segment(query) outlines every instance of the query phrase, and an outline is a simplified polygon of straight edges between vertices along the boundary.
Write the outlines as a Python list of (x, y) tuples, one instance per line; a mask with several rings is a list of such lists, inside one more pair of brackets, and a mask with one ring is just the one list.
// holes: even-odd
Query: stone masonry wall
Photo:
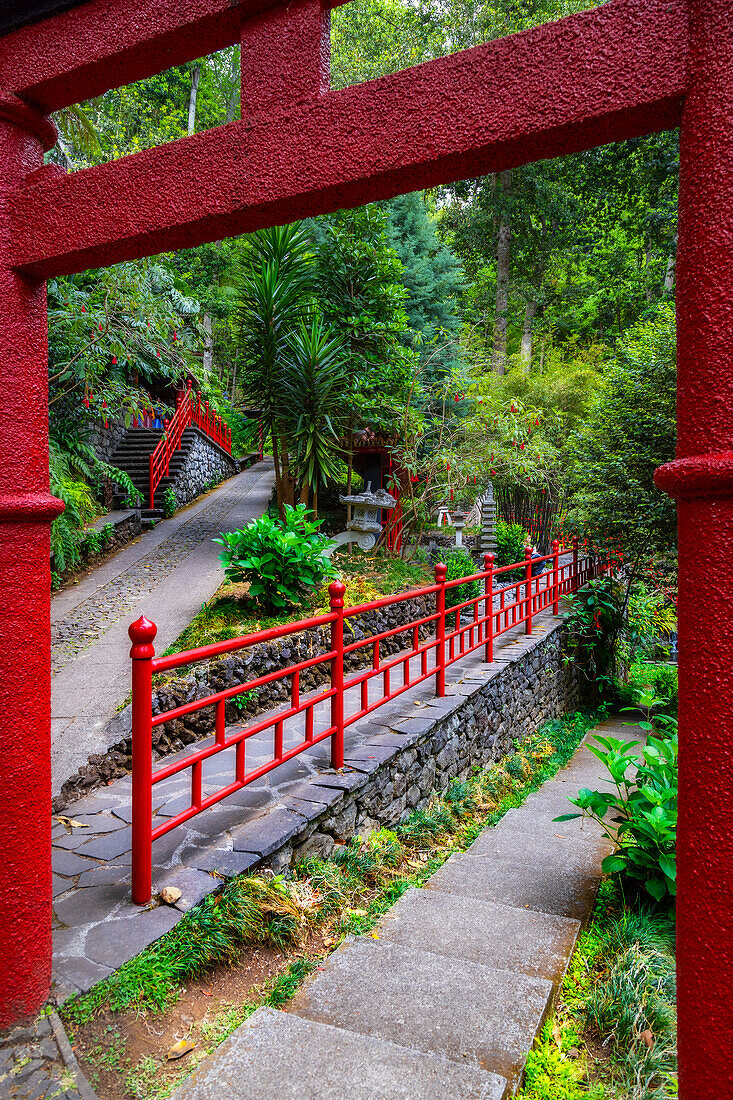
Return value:
[[(519, 643), (520, 651), (482, 682), (475, 680), (458, 686), (458, 692), (425, 707), (390, 722), (379, 735), (363, 745), (354, 758), (347, 753), (346, 765), (359, 770), (344, 775), (343, 798), (310, 820), (304, 828), (266, 856), (265, 863), (278, 873), (310, 854), (329, 854), (335, 845), (383, 826), (393, 826), (415, 809), (425, 807), (436, 792), (443, 792), (453, 778), (465, 778), (474, 766), (486, 766), (511, 753), (513, 740), (531, 736), (543, 722), (597, 702), (594, 688), (574, 665), (563, 661), (563, 623), (556, 623), (541, 639), (527, 638)], [(337, 775), (327, 781), (337, 787)], [(379, 711), (375, 712), (376, 725), (381, 722)]]
[(183, 467), (174, 484), (174, 490), (179, 508), (195, 499), (207, 489), (234, 475), (239, 470), (239, 463), (207, 437), (197, 431)]
[(100, 460), (109, 463), (116, 449), (128, 430), (123, 422), (109, 420), (106, 428), (103, 420), (99, 420), (96, 425), (90, 433), (89, 442)]

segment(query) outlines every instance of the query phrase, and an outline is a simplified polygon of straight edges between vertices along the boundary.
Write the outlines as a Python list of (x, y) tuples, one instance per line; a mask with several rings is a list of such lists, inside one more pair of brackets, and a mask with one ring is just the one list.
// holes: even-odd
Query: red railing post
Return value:
[(525, 586), (527, 606), (527, 614), (525, 630), (525, 634), (530, 635), (532, 631), (532, 551), (531, 547), (525, 547)]
[(570, 588), (571, 592), (575, 591), (577, 587), (578, 567), (578, 537), (574, 536), (572, 540), (572, 549), (573, 553), (571, 581)]
[(493, 638), (494, 634), (493, 605), (493, 575), (495, 555), (487, 552), (484, 556), (484, 569), (486, 574), (484, 583), (485, 597), (485, 616), (488, 616), (485, 626), (486, 633), (485, 656), (485, 662), (493, 662)]
[(554, 540), (552, 544), (553, 562), (553, 615), (559, 615), (559, 544), (558, 540)]
[(344, 624), (344, 595), (347, 587), (340, 581), (334, 581), (329, 585), (330, 611), (336, 613), (336, 618), (331, 625), (331, 648), (334, 653), (331, 663), (331, 687), (334, 693), (331, 697), (331, 724), (334, 729), (331, 740), (331, 764), (336, 771), (344, 767), (344, 644), (343, 640)]
[(447, 569), (447, 565), (443, 563), (436, 563), (434, 569), (435, 584), (441, 586), (436, 593), (436, 609), (438, 617), (436, 625), (436, 696), (445, 697), (445, 647), (446, 625), (445, 611), (446, 607), (446, 592), (445, 588)]
[(149, 490), (150, 510), (154, 509), (155, 478), (154, 477), (154, 457), (151, 453), (149, 457)]
[(152, 891), (152, 659), (155, 655), (153, 643), (158, 629), (154, 623), (142, 617), (129, 626), (128, 633), (133, 644), (130, 653), (132, 661), (132, 899), (135, 904), (144, 904), (149, 901)]

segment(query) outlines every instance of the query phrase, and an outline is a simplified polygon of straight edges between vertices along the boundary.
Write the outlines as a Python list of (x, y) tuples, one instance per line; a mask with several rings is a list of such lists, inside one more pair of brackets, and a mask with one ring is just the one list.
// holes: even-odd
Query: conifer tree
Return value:
[(389, 240), (404, 268), (401, 278), (409, 294), (405, 306), (411, 328), (417, 335), (424, 387), (428, 390), (458, 366), (460, 359), (458, 340), (460, 329), (458, 300), (463, 290), (463, 272), (460, 262), (448, 246), (441, 242), (421, 193), (417, 192), (395, 198), (387, 204)]

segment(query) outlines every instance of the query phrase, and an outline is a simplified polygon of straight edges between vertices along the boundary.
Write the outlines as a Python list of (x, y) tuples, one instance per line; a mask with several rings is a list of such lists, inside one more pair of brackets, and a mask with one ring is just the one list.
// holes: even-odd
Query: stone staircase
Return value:
[[(265, 1095), (276, 1100), (506, 1100), (519, 1089), (526, 1057), (561, 984), (581, 926), (590, 915), (601, 874), (601, 861), (614, 847), (594, 824), (580, 820), (558, 824), (553, 819), (570, 808), (566, 798), (584, 787), (610, 787), (596, 758), (583, 743), (565, 769), (476, 840), (466, 852), (453, 855), (422, 889), (410, 889), (383, 917), (372, 936), (348, 938), (305, 983), (285, 1011), (260, 1008), (175, 1092), (173, 1100), (226, 1100)], [(630, 739), (637, 733), (614, 719), (601, 724), (600, 732)]]
[(162, 503), (166, 489), (174, 484), (183, 467), (196, 435), (195, 428), (186, 428), (182, 435), (180, 448), (174, 453), (170, 461), (169, 476), (162, 479), (155, 492), (155, 508), (151, 510), (149, 506), (149, 458), (161, 440), (161, 432), (141, 427), (129, 429), (111, 458), (112, 464), (125, 471), (143, 498), (143, 506), (142, 515), (144, 519), (160, 519), (163, 515)]

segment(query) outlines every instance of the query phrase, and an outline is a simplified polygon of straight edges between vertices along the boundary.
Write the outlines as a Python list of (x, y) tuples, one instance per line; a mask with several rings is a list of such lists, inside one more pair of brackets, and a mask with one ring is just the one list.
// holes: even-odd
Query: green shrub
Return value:
[(678, 673), (676, 664), (664, 662), (639, 661), (634, 663), (628, 671), (628, 680), (618, 684), (620, 701), (629, 704), (634, 703), (643, 689), (650, 689), (657, 695), (666, 697), (672, 707), (676, 707), (678, 692)]
[(171, 518), (175, 513), (178, 507), (177, 500), (173, 487), (169, 486), (165, 491), (163, 495), (163, 500), (162, 504), (163, 512), (165, 518)]
[(496, 526), (496, 540), (497, 548), (495, 560), (496, 567), (513, 564), (524, 560), (525, 556), (524, 548), (526, 535), (521, 524), (510, 524), (498, 519)]
[[(455, 548), (447, 555), (445, 563), (447, 567), (446, 580), (450, 581), (475, 574), (478, 570), (469, 552), (462, 548)], [(453, 587), (446, 590), (446, 608), (451, 608), (478, 595), (481, 589), (480, 581), (473, 581), (466, 584)]]
[(320, 521), (309, 520), (310, 512), (301, 504), (295, 508), (285, 505), (285, 521), (267, 514), (252, 521), (243, 529), (225, 533), (214, 541), (225, 548), (220, 557), (227, 578), (232, 581), (249, 583), (249, 595), (265, 608), (279, 610), (301, 603), (306, 595), (320, 587), (326, 579), (335, 575), (336, 571), (324, 552), (330, 544), (319, 531)]
[[(602, 866), (606, 873), (617, 874), (628, 883), (642, 886), (657, 902), (676, 892), (676, 874), (675, 853), (677, 810), (677, 744), (676, 719), (651, 712), (668, 701), (647, 695), (637, 699), (637, 704), (647, 709), (650, 717), (639, 724), (651, 733), (639, 759), (632, 751), (640, 742), (627, 742), (611, 737), (596, 737), (599, 746), (588, 746), (608, 770), (616, 786), (615, 793), (583, 789), (571, 801), (582, 813), (561, 815), (556, 820), (561, 822), (586, 815), (599, 822), (610, 837), (614, 838), (614, 828), (605, 822), (608, 813), (618, 832), (619, 849), (604, 859)], [(635, 775), (627, 775), (632, 765), (638, 765)]]

